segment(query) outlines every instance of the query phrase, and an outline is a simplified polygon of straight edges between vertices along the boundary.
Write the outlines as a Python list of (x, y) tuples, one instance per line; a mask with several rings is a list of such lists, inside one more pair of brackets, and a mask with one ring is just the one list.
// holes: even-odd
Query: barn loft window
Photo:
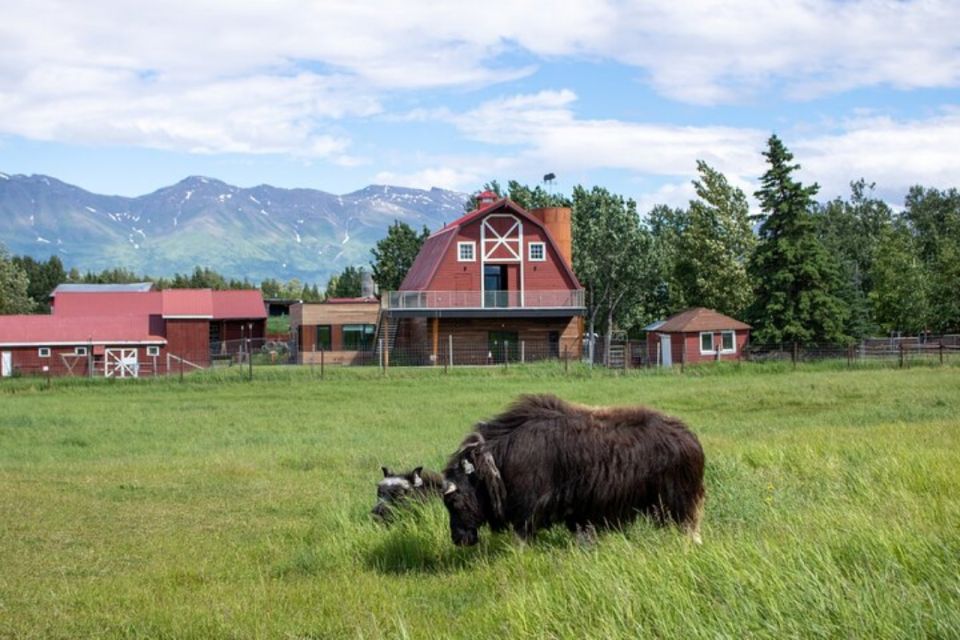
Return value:
[(531, 261), (545, 261), (546, 259), (545, 243), (541, 242), (531, 242), (528, 246), (528, 259)]
[(43, 358), (49, 358), (51, 354), (51, 349), (48, 347), (40, 347), (38, 350), (38, 357)]
[(151, 357), (159, 356), (160, 348), (159, 346), (148, 346), (146, 349), (146, 356)]
[(318, 325), (316, 328), (316, 334), (315, 351), (322, 351), (320, 350), (328, 351), (332, 349), (332, 331), (330, 325)]
[(88, 355), (88, 348), (85, 346), (76, 346), (74, 350), (74, 355), (79, 356), (84, 356)]
[(356, 325), (343, 325), (343, 348), (346, 350), (359, 350), (364, 349), (372, 344), (375, 329), (375, 325), (371, 324), (360, 324)]
[(467, 242), (458, 242), (458, 262), (471, 262), (475, 261), (475, 242), (465, 241)]

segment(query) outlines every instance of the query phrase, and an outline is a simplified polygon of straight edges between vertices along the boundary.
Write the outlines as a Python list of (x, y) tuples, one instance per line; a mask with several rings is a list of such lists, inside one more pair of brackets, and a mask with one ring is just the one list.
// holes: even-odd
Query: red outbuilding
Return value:
[(571, 268), (571, 211), (567, 208), (549, 208), (527, 211), (510, 200), (486, 191), (478, 197), (476, 209), (432, 234), (425, 242), (398, 291), (384, 292), (378, 336), (388, 345), (387, 353), (425, 346), (426, 360), (435, 362), (482, 363), (562, 356), (579, 357), (585, 308), (583, 290)]
[(682, 363), (687, 364), (710, 361), (739, 359), (743, 349), (749, 342), (750, 325), (710, 309), (699, 307), (686, 310), (664, 320), (653, 323), (644, 328), (647, 333), (647, 360), (652, 364), (667, 367)]
[(227, 357), (246, 348), (245, 339), (250, 338), (256, 346), (264, 338), (266, 314), (260, 290), (216, 291), (205, 289), (176, 289), (156, 291), (149, 286), (113, 285), (68, 285), (52, 292), (51, 315), (0, 316), (0, 373), (7, 377), (15, 372), (133, 377), (146, 374), (164, 373), (183, 364), (189, 368), (208, 366), (215, 357)]

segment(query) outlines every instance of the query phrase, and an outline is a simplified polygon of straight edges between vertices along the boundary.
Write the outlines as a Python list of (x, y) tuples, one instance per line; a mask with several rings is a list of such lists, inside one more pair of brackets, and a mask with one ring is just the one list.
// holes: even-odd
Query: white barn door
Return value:
[(12, 376), (12, 352), (6, 351), (1, 353), (0, 354), (0, 376), (4, 377), (8, 377)]
[(115, 348), (115, 349), (105, 349), (104, 368), (105, 377), (138, 377), (138, 368), (137, 349)]

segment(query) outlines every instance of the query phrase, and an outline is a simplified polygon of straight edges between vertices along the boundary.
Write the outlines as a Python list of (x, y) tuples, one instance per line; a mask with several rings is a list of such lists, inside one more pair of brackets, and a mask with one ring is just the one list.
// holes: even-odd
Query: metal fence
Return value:
[[(553, 362), (565, 369), (576, 363), (590, 364), (590, 349), (587, 341), (563, 340), (473, 341), (447, 336), (436, 343), (423, 343), (383, 348), (382, 341), (353, 350), (298, 352), (296, 341), (258, 338), (218, 342), (213, 349), (190, 353), (164, 349), (138, 352), (137, 357), (122, 364), (91, 352), (83, 355), (54, 353), (46, 364), (14, 365), (12, 376), (132, 377), (183, 376), (196, 370), (236, 368), (252, 375), (255, 368), (296, 365), (313, 367), (348, 366), (389, 368), (394, 367), (508, 367), (532, 363)], [(833, 360), (852, 366), (872, 364), (904, 368), (917, 365), (960, 364), (960, 335), (866, 339), (855, 345), (819, 344), (749, 344), (738, 360), (757, 363), (773, 362), (804, 363)], [(658, 363), (648, 360), (645, 342), (636, 340), (613, 342), (607, 351), (602, 340), (596, 340), (592, 365), (617, 370), (656, 368)], [(677, 362), (673, 368), (683, 370), (683, 362)]]

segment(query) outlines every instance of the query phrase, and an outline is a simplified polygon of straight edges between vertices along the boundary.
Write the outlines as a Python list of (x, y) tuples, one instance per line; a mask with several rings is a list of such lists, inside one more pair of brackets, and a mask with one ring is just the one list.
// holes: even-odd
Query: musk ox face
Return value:
[(478, 486), (480, 482), (474, 464), (467, 458), (463, 458), (454, 466), (449, 467), (446, 472), (443, 493), (443, 500), (449, 514), (452, 542), (458, 546), (473, 546), (479, 542), (478, 530), (486, 521), (480, 498), (483, 487)]
[(424, 483), (421, 475), (423, 467), (418, 467), (407, 473), (396, 473), (385, 467), (381, 467), (384, 476), (377, 486), (377, 501), (371, 512), (372, 517), (383, 523), (388, 523), (393, 519), (396, 509), (423, 487)]

